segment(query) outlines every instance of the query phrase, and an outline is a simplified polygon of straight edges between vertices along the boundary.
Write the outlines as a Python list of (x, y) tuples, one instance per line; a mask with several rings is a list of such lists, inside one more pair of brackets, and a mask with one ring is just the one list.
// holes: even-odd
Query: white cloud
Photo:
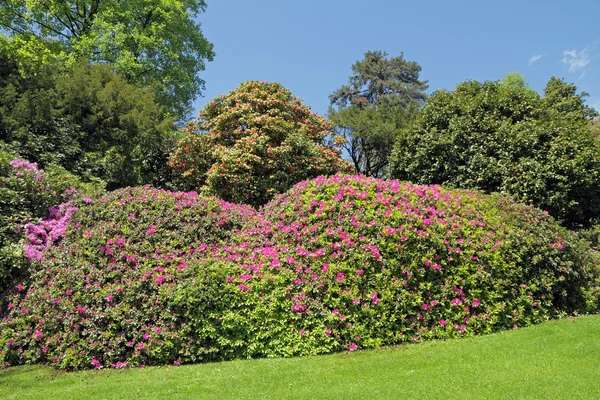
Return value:
[(575, 72), (584, 69), (590, 62), (590, 51), (587, 47), (582, 50), (578, 52), (577, 50), (565, 50), (563, 53), (563, 57), (561, 60), (561, 62), (569, 66), (569, 72)]
[(533, 56), (528, 60), (529, 67), (530, 66), (532, 66), (536, 61), (540, 60), (543, 56), (541, 54), (537, 54)]

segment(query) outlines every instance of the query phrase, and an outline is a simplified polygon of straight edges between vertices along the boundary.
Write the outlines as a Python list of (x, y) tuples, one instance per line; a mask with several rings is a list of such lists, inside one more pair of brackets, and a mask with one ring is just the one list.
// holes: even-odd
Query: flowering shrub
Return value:
[[(116, 191), (96, 200), (88, 199), (64, 206), (55, 212), (49, 222), (28, 225), (30, 243), (29, 254), (36, 267), (29, 287), (18, 285), (8, 305), (8, 316), (2, 323), (1, 356), (7, 363), (48, 362), (63, 368), (82, 368), (150, 364), (172, 362), (180, 357), (189, 362), (181, 352), (192, 345), (198, 359), (202, 359), (203, 343), (210, 341), (202, 337), (188, 337), (185, 315), (176, 314), (168, 306), (174, 292), (180, 286), (186, 287), (198, 272), (196, 266), (199, 256), (215, 245), (228, 243), (230, 237), (246, 220), (251, 221), (256, 214), (250, 207), (233, 205), (213, 198), (200, 197), (195, 193), (175, 193), (147, 188), (129, 188)], [(218, 301), (220, 293), (213, 293), (214, 301)], [(71, 218), (64, 230), (65, 217)]]
[(351, 166), (339, 156), (339, 150), (332, 141), (326, 140), (332, 128), (324, 118), (313, 113), (286, 89), (277, 83), (249, 81), (241, 84), (238, 88), (213, 100), (200, 113), (197, 124), (192, 124), (186, 137), (180, 141), (170, 163), (188, 189), (202, 189), (227, 201), (253, 205), (262, 205), (278, 193), (282, 193), (299, 181), (317, 176), (352, 171)]
[(0, 147), (0, 299), (5, 295), (5, 290), (12, 281), (18, 277), (22, 278), (25, 271), (22, 242), (26, 233), (26, 224), (31, 221), (37, 222), (48, 214), (49, 208), (84, 195), (100, 193), (103, 188), (100, 184), (84, 184), (76, 177), (70, 174), (60, 167), (50, 166), (45, 170), (38, 168), (37, 164), (19, 158), (14, 154)]
[(18, 287), (11, 299), (9, 314), (0, 324), (0, 358), (4, 363), (47, 362), (62, 368), (94, 368), (181, 363), (238, 358), (307, 355), (432, 339), (468, 336), (524, 326), (562, 315), (598, 310), (599, 279), (595, 266), (600, 265), (600, 257), (585, 243), (542, 212), (499, 196), (360, 177), (332, 176), (302, 182), (258, 211), (191, 193), (174, 193), (146, 188), (122, 189), (73, 211), (61, 240), (41, 250), (39, 267), (29, 287)]
[(237, 290), (240, 298), (219, 317), (225, 331), (241, 332), (237, 339), (245, 345), (240, 351), (241, 357), (305, 355), (346, 349), (369, 348), (410, 341), (481, 334), (533, 324), (568, 313), (585, 312), (598, 309), (599, 272), (600, 258), (587, 244), (539, 210), (518, 204), (507, 198), (470, 191), (446, 190), (438, 186), (424, 186), (359, 177), (333, 176), (300, 183), (287, 193), (274, 199), (261, 210), (264, 218), (272, 224), (268, 235), (244, 242), (222, 255), (222, 268), (227, 269), (230, 292)]

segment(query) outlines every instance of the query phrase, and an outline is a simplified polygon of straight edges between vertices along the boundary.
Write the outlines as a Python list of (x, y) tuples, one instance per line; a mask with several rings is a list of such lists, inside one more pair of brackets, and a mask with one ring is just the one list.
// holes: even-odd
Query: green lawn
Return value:
[(189, 398), (242, 399), (421, 399), (600, 399), (600, 315), (553, 321), (537, 326), (481, 337), (441, 342), (432, 342), (374, 351), (366, 351), (296, 359), (245, 360), (189, 366), (59, 373), (45, 367), (20, 367), (0, 372), (0, 399), (151, 399)]

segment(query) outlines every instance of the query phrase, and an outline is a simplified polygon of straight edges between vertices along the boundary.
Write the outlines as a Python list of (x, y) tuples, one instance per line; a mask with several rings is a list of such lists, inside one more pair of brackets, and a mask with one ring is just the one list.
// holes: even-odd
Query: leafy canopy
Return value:
[(0, 27), (16, 35), (33, 35), (39, 38), (56, 40), (62, 43), (74, 62), (83, 56), (94, 63), (109, 63), (130, 82), (135, 82), (156, 91), (159, 102), (169, 111), (182, 118), (188, 114), (192, 100), (201, 93), (204, 83), (197, 73), (205, 69), (205, 60), (212, 61), (214, 54), (212, 44), (206, 40), (196, 19), (201, 12), (205, 11), (206, 5), (203, 0), (2, 0), (0, 4)]
[(431, 96), (416, 121), (400, 135), (391, 157), (391, 170), (394, 177), (421, 183), (440, 184), (463, 188), (474, 188), (511, 194), (518, 200), (544, 209), (569, 227), (587, 226), (600, 215), (600, 139), (589, 130), (589, 117), (595, 112), (584, 105), (583, 94), (577, 95), (575, 86), (554, 77), (549, 81), (543, 98), (534, 91), (510, 78), (499, 82), (484, 82), (470, 81), (459, 84), (454, 91), (438, 91)]
[(161, 186), (168, 180), (166, 165), (167, 155), (175, 141), (176, 130), (172, 118), (166, 117), (162, 107), (156, 103), (153, 92), (128, 83), (105, 65), (92, 65), (83, 61), (68, 68), (64, 67), (59, 57), (47, 52), (47, 47), (34, 40), (27, 42), (30, 51), (23, 53), (23, 41), (4, 38), (0, 41), (0, 64), (2, 68), (0, 75), (0, 140), (6, 143), (23, 158), (38, 163), (43, 168), (50, 164), (56, 164), (85, 179), (97, 177), (107, 182), (109, 188), (150, 183)]
[(335, 132), (346, 137), (345, 149), (353, 162), (356, 172), (369, 176), (380, 177), (387, 175), (388, 158), (394, 143), (398, 130), (414, 117), (426, 96), (424, 92), (428, 87), (426, 81), (419, 81), (420, 66), (416, 63), (404, 60), (403, 55), (387, 59), (387, 53), (380, 51), (370, 51), (365, 54), (364, 59), (355, 63), (352, 67), (354, 75), (349, 78), (349, 83), (340, 88), (330, 96), (331, 106), (329, 112), (329, 119), (333, 123)]
[(278, 83), (250, 81), (242, 84), (236, 89), (211, 101), (201, 112), (196, 123), (189, 126), (187, 135), (178, 145), (170, 164), (187, 188), (200, 189), (228, 201), (258, 206), (265, 203), (276, 194), (284, 192), (298, 182), (309, 178), (350, 170), (350, 166), (340, 158), (336, 144), (329, 138), (330, 124), (322, 117), (314, 113), (288, 90)]

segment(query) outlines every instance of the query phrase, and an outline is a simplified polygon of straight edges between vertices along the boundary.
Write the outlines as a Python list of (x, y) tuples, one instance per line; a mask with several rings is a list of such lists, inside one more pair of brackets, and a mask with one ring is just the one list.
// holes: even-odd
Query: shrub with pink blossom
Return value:
[(587, 243), (559, 225), (545, 213), (503, 197), (486, 195), (474, 191), (446, 190), (438, 186), (422, 186), (371, 178), (333, 176), (300, 183), (265, 206), (261, 212), (272, 228), (265, 237), (257, 236), (216, 257), (228, 274), (229, 291), (239, 296), (230, 300), (234, 304), (218, 315), (224, 332), (237, 332), (241, 357), (306, 355), (345, 349), (368, 348), (427, 339), (441, 339), (487, 333), (537, 323), (563, 315), (598, 310), (599, 272), (600, 259)]
[[(257, 215), (250, 207), (233, 205), (214, 198), (205, 198), (194, 193), (176, 193), (148, 188), (125, 188), (98, 199), (85, 199), (75, 204), (62, 205), (48, 220), (28, 225), (30, 257), (35, 267), (28, 286), (20, 285), (10, 299), (7, 316), (2, 322), (0, 345), (3, 361), (10, 364), (29, 362), (48, 362), (58, 367), (74, 369), (107, 366), (173, 363), (177, 360), (187, 361), (208, 358), (215, 344), (210, 337), (190, 337), (186, 316), (170, 306), (179, 287), (187, 287), (190, 280), (202, 277), (203, 273), (197, 265), (216, 244), (226, 248), (233, 234)], [(199, 306), (208, 307), (219, 302), (220, 292), (207, 290), (203, 295), (215, 296)], [(224, 275), (220, 281), (226, 282)]]
[(0, 360), (10, 365), (28, 362), (44, 362), (69, 369), (184, 363), (237, 358), (297, 356), (376, 347), (416, 341), (469, 336), (520, 327), (565, 315), (598, 311), (598, 267), (600, 259), (590, 246), (541, 211), (499, 196), (361, 177), (332, 176), (299, 183), (288, 192), (275, 198), (259, 211), (191, 193), (173, 193), (148, 188), (122, 189), (73, 211), (63, 236), (41, 251), (38, 271), (29, 287), (20, 287), (11, 298), (9, 314), (0, 324)]
[(0, 147), (0, 308), (3, 303), (7, 287), (13, 284), (15, 279), (26, 279), (22, 242), (27, 234), (27, 224), (31, 222), (37, 223), (49, 213), (49, 209), (71, 199), (79, 198), (87, 193), (97, 194), (103, 190), (103, 186), (95, 183), (86, 184), (60, 167), (50, 166), (44, 170), (36, 164), (20, 158), (15, 154)]

